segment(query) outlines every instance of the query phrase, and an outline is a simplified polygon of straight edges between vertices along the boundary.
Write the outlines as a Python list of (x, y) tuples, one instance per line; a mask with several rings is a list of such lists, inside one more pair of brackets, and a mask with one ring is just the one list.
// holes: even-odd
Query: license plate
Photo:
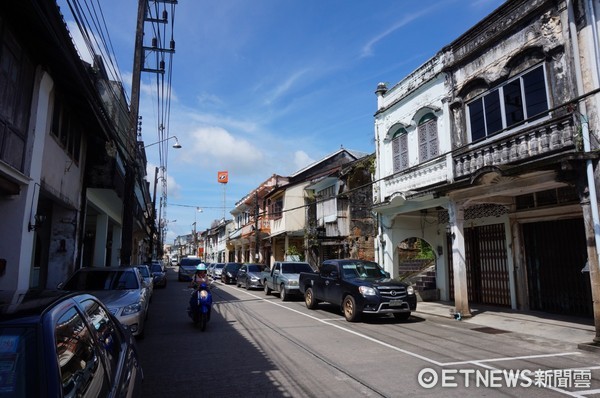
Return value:
[(403, 301), (401, 300), (390, 300), (389, 305), (391, 307), (398, 307), (403, 305)]

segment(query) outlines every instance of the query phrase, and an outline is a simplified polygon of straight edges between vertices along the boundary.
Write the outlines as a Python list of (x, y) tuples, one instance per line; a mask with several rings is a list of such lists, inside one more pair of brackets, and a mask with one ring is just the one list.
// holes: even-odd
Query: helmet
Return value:
[(197, 265), (196, 270), (199, 271), (206, 271), (207, 269), (205, 264), (201, 263), (202, 264)]

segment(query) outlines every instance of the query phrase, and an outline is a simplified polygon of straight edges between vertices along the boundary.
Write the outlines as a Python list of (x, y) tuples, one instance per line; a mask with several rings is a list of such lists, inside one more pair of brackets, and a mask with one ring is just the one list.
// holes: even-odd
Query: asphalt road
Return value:
[(596, 353), (581, 351), (558, 341), (532, 339), (517, 333), (503, 334), (493, 330), (472, 330), (462, 323), (443, 318), (416, 313), (407, 322), (399, 322), (391, 317), (366, 319), (359, 323), (347, 323), (336, 307), (323, 304), (315, 311), (308, 310), (301, 298), (283, 303), (277, 295), (266, 296), (263, 291), (242, 289), (215, 281), (213, 314), (205, 332), (195, 328), (185, 312), (189, 291), (185, 282), (177, 282), (175, 267), (169, 270), (169, 281), (166, 289), (155, 289), (144, 340), (137, 341), (144, 373), (144, 397), (380, 397), (425, 396), (461, 397), (502, 396), (536, 397), (600, 395), (600, 359)]

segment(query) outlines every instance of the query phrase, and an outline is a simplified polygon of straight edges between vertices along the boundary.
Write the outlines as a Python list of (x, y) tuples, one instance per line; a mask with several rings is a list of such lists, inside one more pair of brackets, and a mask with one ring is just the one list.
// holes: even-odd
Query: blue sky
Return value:
[[(172, 243), (175, 236), (191, 233), (195, 221), (199, 230), (207, 229), (214, 220), (231, 217), (229, 212), (237, 202), (273, 174), (288, 175), (336, 151), (341, 147), (370, 153), (374, 152), (374, 115), (377, 100), (374, 92), (379, 82), (395, 84), (502, 4), (505, 0), (219, 0), (180, 0), (175, 9), (174, 27), (176, 46), (173, 65), (169, 134), (177, 136), (183, 149), (169, 149), (167, 165), (168, 198), (165, 218), (169, 221), (166, 243)], [(101, 7), (116, 59), (127, 93), (131, 91), (130, 85), (136, 22), (137, 0), (95, 0)], [(143, 72), (140, 114), (143, 118), (142, 139), (148, 144), (157, 141), (156, 75)], [(157, 146), (147, 148), (149, 181), (154, 179), (154, 167), (160, 164)], [(217, 182), (217, 171), (229, 171), (229, 182), (224, 186)], [(58, 0), (67, 21), (72, 21), (66, 0)], [(77, 46), (78, 41), (74, 25), (68, 23)], [(202, 208), (198, 213), (194, 206)]]

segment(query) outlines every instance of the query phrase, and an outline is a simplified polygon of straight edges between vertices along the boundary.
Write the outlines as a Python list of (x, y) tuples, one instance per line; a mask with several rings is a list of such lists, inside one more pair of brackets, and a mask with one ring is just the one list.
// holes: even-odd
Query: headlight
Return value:
[(376, 291), (374, 288), (366, 286), (359, 286), (359, 291), (364, 297), (369, 296), (374, 296), (376, 295)]
[(122, 314), (123, 315), (130, 315), (141, 311), (143, 309), (142, 308), (141, 304), (137, 303), (133, 304), (131, 304), (125, 307), (124, 308)]
[(407, 294), (411, 295), (415, 294), (415, 292), (413, 286), (407, 286)]
[(293, 281), (288, 281), (288, 286), (297, 286), (299, 285), (298, 281), (292, 280)]
[(259, 278), (254, 276), (253, 276), (249, 279), (251, 279), (251, 281), (255, 282), (259, 280)]

